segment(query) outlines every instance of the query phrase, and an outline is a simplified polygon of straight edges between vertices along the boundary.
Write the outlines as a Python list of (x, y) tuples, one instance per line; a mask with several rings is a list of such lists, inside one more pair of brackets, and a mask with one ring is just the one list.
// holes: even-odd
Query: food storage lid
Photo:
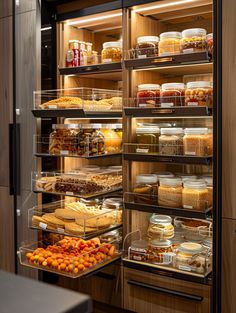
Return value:
[(201, 135), (208, 134), (208, 128), (185, 128), (184, 132), (186, 136), (187, 135)]
[(206, 36), (207, 32), (205, 29), (201, 28), (193, 28), (191, 29), (187, 29), (183, 31), (182, 32), (182, 37), (184, 38), (199, 37)]
[(123, 199), (121, 198), (108, 198), (103, 201), (103, 207), (114, 209), (119, 209), (123, 208)]
[(154, 126), (147, 126), (145, 127), (140, 127), (136, 128), (136, 133), (139, 134), (147, 134), (160, 133), (160, 129), (157, 125), (156, 127)]
[(94, 124), (81, 124), (80, 127), (82, 129), (101, 129), (102, 128), (102, 124), (96, 123)]
[(171, 90), (175, 89), (180, 90), (185, 89), (185, 87), (184, 83), (165, 83), (161, 85), (161, 89), (164, 90)]
[(169, 178), (174, 177), (174, 174), (170, 172), (157, 172), (152, 174), (155, 174), (157, 177), (158, 181), (162, 178)]
[(184, 188), (195, 189), (205, 189), (207, 186), (205, 181), (200, 179), (198, 180), (186, 180), (184, 183)]
[(56, 130), (57, 129), (80, 129), (81, 127), (81, 125), (79, 124), (53, 124), (52, 127), (52, 129)]
[(179, 134), (183, 134), (183, 129), (181, 128), (161, 128), (161, 135), (170, 135)]
[(149, 223), (156, 224), (170, 224), (172, 223), (172, 219), (171, 217), (166, 215), (164, 215), (154, 214), (156, 213), (152, 214), (149, 221), (151, 222)]
[(151, 246), (161, 248), (167, 248), (171, 247), (172, 243), (172, 241), (170, 240), (163, 240), (153, 239), (155, 240), (151, 240), (150, 243)]
[(196, 175), (186, 174), (180, 174), (177, 176), (181, 177), (182, 181), (185, 182), (187, 180), (196, 180), (197, 178), (197, 176)]
[(189, 254), (196, 254), (201, 252), (203, 248), (201, 244), (192, 242), (183, 242), (185, 243), (181, 243), (178, 248), (179, 250), (179, 251)]
[(138, 85), (138, 90), (141, 91), (156, 90), (160, 90), (160, 85), (158, 84), (142, 84)]
[(143, 183), (150, 184), (157, 183), (157, 176), (152, 174), (144, 174), (136, 176), (136, 183)]
[(160, 184), (160, 186), (168, 186), (173, 187), (182, 186), (182, 182), (181, 178), (174, 177), (172, 178), (163, 178), (159, 180)]
[(102, 124), (102, 129), (108, 129), (112, 130), (120, 128), (122, 128), (122, 124), (118, 124), (114, 123), (116, 124)]
[(211, 82), (209, 81), (196, 81), (192, 82), (188, 82), (187, 85), (187, 89), (202, 88), (211, 88)]
[(138, 44), (140, 43), (155, 42), (159, 42), (159, 37), (157, 36), (140, 36), (142, 37), (138, 37), (137, 40)]
[(136, 240), (132, 242), (131, 245), (131, 249), (141, 249), (146, 250), (148, 247), (148, 241), (144, 240)]
[(208, 33), (210, 34), (207, 34), (206, 38), (209, 39), (213, 39), (213, 33)]
[(172, 38), (177, 39), (181, 39), (182, 36), (180, 32), (163, 32), (165, 33), (161, 33), (160, 36), (160, 40), (165, 39)]
[(108, 169), (111, 170), (118, 171), (122, 171), (122, 166), (118, 165), (114, 165), (116, 166), (109, 166)]
[(69, 40), (69, 43), (79, 43), (79, 40)]
[(202, 178), (206, 183), (208, 187), (212, 187), (213, 185), (213, 177), (211, 176), (202, 176)]
[(109, 42), (104, 42), (103, 45), (103, 49), (110, 48), (114, 48), (112, 47), (117, 48), (121, 48), (122, 46), (122, 42), (120, 41), (113, 41)]

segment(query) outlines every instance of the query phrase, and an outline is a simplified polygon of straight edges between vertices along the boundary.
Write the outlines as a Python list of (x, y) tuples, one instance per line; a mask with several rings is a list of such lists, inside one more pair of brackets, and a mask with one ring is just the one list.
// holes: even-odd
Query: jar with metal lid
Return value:
[(136, 183), (134, 187), (133, 191), (135, 194), (134, 200), (138, 203), (155, 204), (156, 204), (157, 200), (157, 179), (156, 175), (148, 174), (144, 174), (136, 176)]
[(160, 85), (156, 84), (140, 84), (142, 85), (138, 85), (137, 100), (137, 105), (140, 107), (155, 107), (159, 105), (160, 101)]
[(204, 272), (206, 266), (205, 265), (205, 259), (201, 260), (201, 258), (199, 261), (199, 256), (203, 250), (203, 248), (201, 244), (192, 242), (183, 242), (185, 243), (181, 243), (178, 247), (178, 251), (176, 257), (176, 267), (181, 270), (187, 271), (200, 272)]
[(188, 106), (206, 106), (210, 108), (212, 107), (213, 101), (213, 90), (212, 85), (210, 81), (195, 81), (193, 82), (189, 82), (186, 87), (185, 94), (185, 105)]
[(161, 88), (160, 97), (160, 103), (161, 107), (167, 107), (184, 106), (185, 94), (185, 85), (182, 83), (164, 83), (166, 84), (162, 84)]
[(181, 52), (184, 53), (189, 53), (206, 51), (207, 46), (206, 39), (206, 30), (201, 28), (193, 28), (191, 29), (187, 29), (183, 31), (182, 30), (181, 48)]
[(172, 238), (174, 235), (174, 227), (172, 224), (172, 219), (170, 216), (164, 215), (159, 215), (154, 213), (154, 214), (151, 215), (149, 222), (149, 226), (147, 232), (148, 236), (153, 239), (157, 239), (161, 240), (168, 239)]
[(158, 152), (158, 146), (159, 140), (160, 130), (158, 126), (144, 126), (136, 128), (137, 143), (138, 145), (136, 149), (136, 152), (143, 153), (153, 153)]
[(173, 178), (165, 178), (160, 180), (158, 190), (158, 205), (164, 207), (169, 207), (178, 208), (182, 207), (182, 180), (179, 178), (175, 177)]
[(148, 247), (148, 242), (145, 240), (136, 240), (132, 242), (131, 245), (128, 250), (128, 258), (132, 260), (145, 262), (148, 261), (148, 253), (147, 255)]
[(183, 208), (193, 210), (199, 211), (203, 211), (204, 212), (208, 207), (208, 191), (207, 186), (204, 180), (198, 180), (192, 181), (188, 180), (184, 182), (184, 186), (183, 190), (182, 195)]
[(120, 153), (122, 150), (122, 139), (116, 131), (117, 129), (117, 124), (109, 124), (105, 125), (102, 125), (101, 132), (103, 134), (105, 142), (105, 148), (108, 154), (109, 153)]
[(80, 130), (79, 125), (77, 124), (54, 124), (52, 125), (53, 131), (49, 137), (49, 154), (51, 154), (58, 155), (56, 154), (66, 155), (77, 154), (77, 150), (78, 140), (77, 136)]
[(159, 138), (159, 153), (162, 155), (183, 155), (183, 129), (181, 128), (161, 128), (161, 134)]
[(165, 32), (160, 34), (159, 51), (159, 56), (164, 56), (180, 54), (180, 46), (181, 38), (182, 36), (180, 32)]
[(211, 60), (213, 57), (213, 33), (210, 33), (209, 35), (208, 33), (206, 37), (207, 43), (208, 54)]
[(103, 43), (102, 57), (102, 63), (108, 63), (117, 62), (121, 62), (122, 54), (122, 42), (120, 41), (114, 41), (112, 42), (107, 42)]
[(150, 241), (148, 246), (149, 262), (155, 264), (170, 265), (173, 261), (174, 256), (175, 258), (175, 254), (173, 252), (172, 246), (172, 242), (169, 240), (162, 240), (160, 241), (155, 239)]
[(211, 154), (213, 144), (212, 140), (212, 136), (209, 135), (208, 128), (186, 128), (184, 132), (185, 134), (183, 138), (184, 152), (185, 155), (202, 157), (207, 156)]
[(136, 55), (137, 58), (143, 58), (150, 57), (154, 57), (158, 55), (158, 47), (159, 37), (157, 36), (142, 36), (137, 38)]
[(207, 201), (208, 207), (211, 208), (213, 204), (213, 177), (211, 176), (202, 176), (202, 178), (206, 183), (208, 192)]

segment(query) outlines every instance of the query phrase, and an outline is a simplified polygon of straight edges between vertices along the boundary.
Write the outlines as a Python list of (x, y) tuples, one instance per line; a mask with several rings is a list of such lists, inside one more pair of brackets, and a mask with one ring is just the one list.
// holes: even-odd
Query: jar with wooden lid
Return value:
[(136, 52), (136, 56), (137, 58), (141, 58), (154, 57), (158, 55), (158, 47), (159, 37), (157, 36), (142, 36), (137, 38)]
[(153, 239), (157, 239), (161, 240), (168, 239), (172, 238), (174, 235), (174, 227), (172, 224), (172, 219), (171, 217), (166, 215), (162, 215), (156, 214), (155, 213), (151, 215), (147, 232), (148, 236)]
[(185, 155), (194, 156), (204, 157), (205, 156), (211, 155), (212, 148), (213, 144), (212, 137), (209, 133), (208, 128), (186, 128), (184, 131), (183, 143), (184, 149), (184, 153)]
[(102, 57), (102, 63), (108, 63), (117, 62), (121, 62), (122, 54), (122, 42), (120, 41), (114, 41), (112, 42), (107, 42), (103, 43)]
[(156, 84), (140, 84), (142, 85), (138, 85), (137, 100), (137, 105), (140, 107), (155, 107), (159, 105), (160, 103), (160, 85)]
[(150, 174), (144, 174), (136, 176), (136, 183), (134, 188), (133, 191), (135, 193), (135, 197), (134, 198), (136, 203), (156, 204), (157, 200), (157, 179), (156, 175)]
[(160, 94), (160, 106), (163, 107), (175, 107), (184, 106), (185, 94), (185, 85), (182, 83), (164, 83), (166, 84), (162, 84)]
[(210, 108), (212, 108), (213, 100), (213, 90), (212, 85), (210, 81), (195, 81), (193, 82), (188, 82), (186, 87), (185, 94), (185, 105), (188, 106), (206, 106)]
[(206, 39), (206, 30), (202, 28), (193, 28), (191, 29), (187, 29), (183, 31), (182, 30), (181, 48), (181, 52), (184, 53), (189, 53), (206, 51), (207, 46)]
[(181, 128), (161, 128), (161, 134), (159, 138), (159, 153), (162, 155), (183, 155), (183, 129)]
[(173, 178), (169, 178), (161, 179), (159, 183), (158, 192), (158, 205), (163, 207), (167, 207), (178, 208), (182, 207), (182, 180), (179, 178), (175, 177)]
[(180, 54), (180, 48), (181, 38), (182, 36), (180, 32), (165, 32), (160, 34), (159, 51), (159, 56), (164, 56)]
[(188, 180), (184, 182), (184, 186), (182, 194), (182, 198), (183, 208), (191, 210), (201, 211), (204, 212), (208, 207), (208, 191), (207, 186), (204, 180), (198, 180), (190, 181), (192, 180)]

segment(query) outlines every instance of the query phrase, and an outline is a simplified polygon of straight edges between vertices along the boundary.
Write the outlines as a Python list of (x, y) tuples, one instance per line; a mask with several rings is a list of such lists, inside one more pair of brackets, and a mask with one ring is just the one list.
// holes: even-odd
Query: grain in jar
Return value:
[(117, 62), (121, 62), (122, 54), (122, 45), (121, 41), (114, 41), (112, 42), (107, 42), (103, 43), (102, 58), (102, 63), (108, 63)]
[(149, 262), (156, 264), (168, 265), (172, 263), (174, 255), (172, 247), (172, 242), (169, 240), (160, 240), (162, 241), (156, 240), (154, 239), (149, 242), (148, 250), (149, 258)]
[(183, 31), (182, 30), (181, 48), (181, 52), (184, 53), (189, 53), (206, 51), (207, 46), (206, 39), (206, 30), (201, 28), (193, 28), (191, 29), (187, 29)]
[(179, 54), (180, 52), (180, 44), (181, 38), (182, 36), (180, 32), (165, 32), (160, 34), (159, 51), (159, 56), (165, 56)]
[(137, 58), (141, 58), (154, 57), (158, 55), (158, 47), (159, 37), (157, 36), (142, 36), (137, 38), (136, 52), (136, 56)]
[(174, 235), (174, 227), (172, 224), (172, 217), (165, 215), (154, 214), (156, 213), (152, 214), (149, 220), (149, 224), (147, 233), (150, 238), (155, 239), (163, 240), (164, 239), (169, 239), (173, 237)]
[(166, 178), (160, 180), (158, 190), (158, 205), (164, 207), (170, 207), (177, 208), (182, 207), (182, 180), (179, 178)]
[(136, 152), (141, 153), (153, 153), (158, 152), (158, 146), (159, 140), (160, 130), (158, 126), (152, 125), (154, 126), (142, 126), (137, 128), (136, 131), (137, 141), (138, 147), (136, 148)]
[(188, 82), (186, 87), (185, 94), (185, 105), (188, 106), (206, 106), (210, 108), (212, 107), (213, 99), (213, 89), (210, 81), (196, 81), (192, 82)]
[(194, 180), (192, 181), (188, 180), (184, 182), (184, 186), (182, 194), (182, 198), (183, 208), (193, 210), (199, 211), (203, 211), (204, 212), (208, 207), (208, 191), (207, 186), (204, 180)]
[(213, 145), (212, 136), (209, 132), (208, 128), (186, 128), (184, 132), (185, 134), (183, 138), (184, 152), (185, 155), (192, 156), (197, 156), (202, 157), (206, 156), (211, 155)]
[(157, 179), (156, 175), (150, 174), (144, 174), (136, 176), (136, 183), (134, 188), (133, 191), (135, 194), (135, 202), (139, 203), (156, 204), (157, 200)]
[(175, 107), (184, 106), (185, 100), (185, 85), (182, 83), (164, 83), (166, 84), (162, 84), (160, 94), (160, 106), (163, 107)]
[(161, 135), (159, 138), (159, 153), (162, 155), (183, 155), (183, 129), (181, 128), (161, 128)]
[(138, 85), (137, 100), (137, 105), (140, 107), (155, 107), (159, 105), (160, 101), (160, 85), (156, 84), (140, 84), (142, 85)]
[(208, 203), (208, 207), (212, 207), (213, 203), (213, 177), (211, 176), (202, 176), (202, 178), (206, 183), (208, 191), (208, 195), (207, 199)]

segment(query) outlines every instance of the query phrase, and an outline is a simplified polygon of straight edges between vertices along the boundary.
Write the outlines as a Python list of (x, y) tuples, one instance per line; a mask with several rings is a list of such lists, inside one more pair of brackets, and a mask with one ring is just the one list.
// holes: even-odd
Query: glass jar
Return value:
[(133, 192), (136, 194), (134, 198), (136, 203), (156, 204), (157, 200), (157, 179), (156, 175), (148, 174), (144, 174), (136, 176), (136, 183)]
[(136, 150), (136, 152), (143, 153), (153, 153), (158, 152), (158, 147), (160, 131), (159, 127), (155, 126), (141, 126), (143, 127), (138, 127), (136, 130), (137, 142), (138, 146)]
[(85, 66), (89, 63), (87, 61), (88, 57), (86, 47), (86, 43), (83, 41), (81, 41), (79, 42), (80, 46), (80, 64), (81, 66)]
[(158, 47), (159, 37), (155, 36), (143, 36), (137, 38), (136, 55), (137, 58), (139, 58), (154, 57), (158, 55)]
[(185, 155), (202, 157), (207, 156), (211, 154), (213, 144), (212, 139), (212, 135), (211, 137), (208, 133), (208, 128), (186, 128), (184, 132), (185, 134), (183, 138), (184, 152)]
[(160, 94), (160, 103), (161, 107), (185, 106), (184, 105), (185, 89), (185, 85), (182, 83), (164, 83), (166, 84), (162, 84)]
[(137, 105), (140, 107), (155, 107), (159, 105), (160, 101), (160, 85), (156, 84), (140, 84), (142, 85), (138, 85), (137, 100)]
[(153, 239), (160, 239), (158, 240), (168, 239), (172, 238), (174, 235), (174, 227), (172, 224), (172, 219), (170, 216), (164, 215), (159, 215), (154, 213), (150, 218), (149, 222), (149, 226), (147, 232), (148, 236)]
[(180, 49), (181, 33), (179, 32), (165, 32), (160, 34), (159, 51), (159, 56), (165, 56), (178, 54), (180, 53)]
[(119, 209), (119, 210), (123, 209), (123, 198), (108, 198), (104, 200), (102, 206), (104, 208), (111, 209), (115, 210), (113, 209)]
[(105, 143), (105, 148), (107, 153), (120, 153), (122, 150), (122, 138), (116, 133), (117, 125), (115, 124), (109, 124), (111, 125), (106, 125), (102, 126), (101, 133), (103, 134)]
[(207, 186), (204, 180), (199, 180), (191, 181), (189, 180), (184, 182), (184, 186), (183, 190), (182, 195), (183, 208), (193, 210), (199, 211), (203, 211), (204, 212), (208, 207), (208, 191)]
[(162, 155), (183, 155), (183, 129), (181, 128), (161, 128), (161, 135), (159, 138), (159, 153)]
[(109, 153), (106, 149), (105, 144), (105, 140), (104, 136), (101, 131), (102, 125), (100, 124), (82, 124), (80, 128), (80, 132), (78, 134), (78, 155), (85, 156), (91, 156), (100, 155), (104, 154)]
[(179, 178), (173, 177), (175, 178), (169, 178), (161, 179), (159, 183), (158, 192), (158, 205), (164, 207), (169, 207), (178, 208), (182, 207), (182, 180)]
[(212, 108), (213, 98), (213, 89), (210, 81), (195, 81), (195, 82), (191, 82), (187, 83), (187, 86), (185, 92), (185, 105), (188, 106), (206, 106), (210, 108)]
[(211, 208), (213, 204), (213, 177), (211, 176), (202, 176), (202, 178), (206, 183), (208, 191), (208, 195), (207, 199), (208, 203), (208, 207)]
[(172, 242), (169, 240), (164, 240), (158, 241), (160, 240), (151, 240), (148, 246), (149, 262), (156, 264), (168, 265), (172, 263), (174, 255), (172, 248)]
[(114, 41), (112, 42), (107, 42), (103, 43), (102, 58), (102, 63), (108, 63), (117, 62), (121, 62), (122, 54), (122, 42), (120, 41)]
[(136, 240), (132, 242), (131, 245), (128, 250), (128, 258), (132, 260), (145, 262), (148, 261), (148, 253), (147, 255), (148, 247), (148, 242), (145, 240)]
[(92, 64), (98, 64), (99, 62), (98, 56), (98, 52), (96, 51), (92, 51)]
[(213, 33), (211, 33), (206, 36), (207, 42), (208, 54), (211, 60), (213, 57)]
[(202, 264), (198, 259), (198, 258), (203, 249), (202, 245), (198, 243), (190, 242), (183, 242), (185, 243), (181, 243), (178, 247), (178, 251), (176, 257), (176, 267), (181, 270), (188, 271), (192, 271), (196, 272), (198, 268), (202, 268)]
[(199, 52), (206, 51), (207, 46), (206, 41), (206, 30), (201, 28), (193, 28), (191, 29), (187, 29), (183, 31), (182, 32), (181, 47), (181, 51), (182, 53), (186, 53)]
[(75, 67), (80, 66), (80, 58), (79, 41), (77, 40), (69, 40), (69, 49), (66, 54), (66, 66), (69, 67)]

